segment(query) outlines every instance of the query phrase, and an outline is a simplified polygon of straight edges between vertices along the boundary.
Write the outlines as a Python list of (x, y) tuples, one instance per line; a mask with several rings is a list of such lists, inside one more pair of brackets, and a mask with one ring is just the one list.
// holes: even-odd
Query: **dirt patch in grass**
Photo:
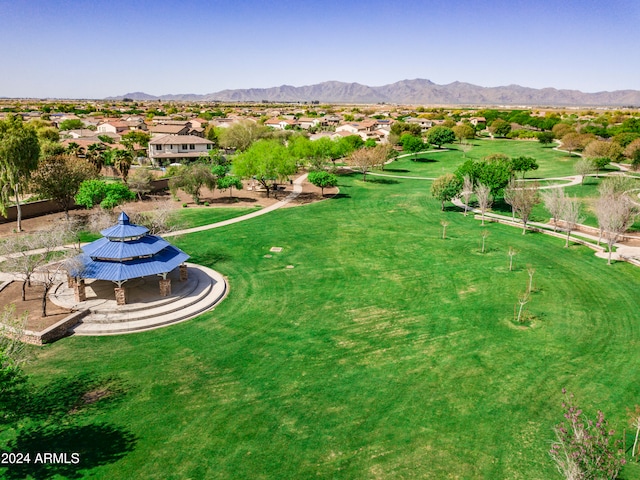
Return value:
[(43, 287), (35, 284), (26, 287), (26, 301), (21, 301), (22, 281), (14, 281), (6, 287), (0, 293), (0, 307), (3, 308), (8, 305), (14, 304), (15, 308), (15, 315), (18, 319), (26, 312), (27, 318), (25, 329), (33, 331), (41, 331), (63, 319), (69, 315), (71, 311), (58, 306), (47, 300), (47, 317), (41, 317)]

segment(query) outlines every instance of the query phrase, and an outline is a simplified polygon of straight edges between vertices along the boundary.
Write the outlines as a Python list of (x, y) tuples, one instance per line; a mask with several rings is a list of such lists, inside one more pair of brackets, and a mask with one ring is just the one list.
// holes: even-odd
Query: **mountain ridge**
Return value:
[(247, 102), (276, 102), (289, 103), (317, 101), (323, 103), (383, 103), (437, 105), (505, 105), (556, 106), (640, 106), (640, 90), (623, 90), (588, 93), (576, 90), (548, 87), (537, 89), (513, 84), (505, 86), (491, 87), (484, 87), (464, 82), (456, 81), (443, 85), (436, 84), (426, 79), (406, 79), (390, 84), (374, 87), (354, 82), (329, 81), (298, 87), (286, 84), (277, 87), (238, 89), (228, 89), (206, 94), (168, 94), (157, 96), (150, 95), (143, 92), (135, 92), (115, 97), (109, 97), (104, 100), (120, 100), (125, 98), (141, 100)]

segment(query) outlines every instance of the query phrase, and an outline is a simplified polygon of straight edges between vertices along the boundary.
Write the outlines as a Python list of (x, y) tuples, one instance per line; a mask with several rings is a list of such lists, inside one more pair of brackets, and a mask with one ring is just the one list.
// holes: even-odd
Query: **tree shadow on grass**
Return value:
[(432, 159), (425, 157), (420, 157), (416, 158), (413, 158), (409, 159), (413, 162), (420, 163), (437, 163), (438, 161), (439, 160)]
[(410, 170), (406, 169), (398, 168), (386, 168), (383, 170), (387, 172), (404, 173), (410, 173)]
[[(94, 409), (104, 410), (122, 401), (128, 389), (125, 383), (115, 376), (102, 377), (86, 374), (73, 377), (63, 377), (44, 385), (35, 385), (27, 380), (9, 391), (0, 391), (0, 424), (14, 428), (15, 436), (1, 449), (6, 452), (30, 453), (29, 463), (10, 465), (3, 473), (1, 478), (16, 479), (25, 477), (43, 479), (59, 476), (65, 478), (80, 478), (84, 476), (80, 471), (116, 461), (134, 449), (136, 438), (132, 433), (121, 427), (104, 423), (86, 425), (86, 414)], [(56, 458), (37, 456), (38, 453), (57, 453)], [(79, 461), (74, 462), (73, 452), (79, 454)]]
[(397, 184), (400, 183), (396, 180), (388, 178), (374, 176), (370, 176), (368, 177), (367, 178), (367, 183), (386, 184)]
[(211, 267), (218, 263), (224, 262), (230, 260), (230, 256), (220, 252), (203, 252), (199, 254), (195, 254), (191, 256), (191, 261), (194, 263), (203, 265)]
[(6, 425), (25, 418), (35, 421), (59, 421), (65, 417), (79, 413), (99, 403), (100, 409), (121, 402), (126, 393), (126, 385), (116, 377), (98, 377), (86, 374), (74, 377), (64, 377), (44, 386), (35, 386), (28, 382), (22, 383), (19, 387), (9, 392), (0, 394), (0, 415), (2, 419), (1, 423)]
[[(40, 480), (53, 478), (57, 476), (73, 479), (86, 477), (82, 472), (103, 465), (115, 462), (134, 450), (137, 439), (131, 432), (124, 428), (106, 423), (78, 426), (72, 425), (50, 425), (22, 430), (6, 447), (6, 451), (29, 453), (31, 462), (9, 466), (5, 471), (2, 478), (11, 479), (36, 478)], [(44, 452), (57, 454), (55, 459), (43, 457)]]

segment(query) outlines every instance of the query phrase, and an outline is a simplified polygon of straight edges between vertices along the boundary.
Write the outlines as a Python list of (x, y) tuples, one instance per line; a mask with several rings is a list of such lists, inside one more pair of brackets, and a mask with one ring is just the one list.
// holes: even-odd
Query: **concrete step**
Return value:
[(205, 277), (209, 278), (208, 285), (198, 296), (196, 301), (189, 301), (187, 305), (178, 303), (182, 300), (152, 308), (153, 312), (136, 310), (132, 312), (128, 312), (129, 320), (122, 317), (114, 317), (119, 321), (104, 322), (84, 321), (97, 314), (91, 314), (73, 328), (68, 331), (76, 335), (112, 335), (138, 332), (157, 328), (192, 319), (202, 313), (211, 309), (223, 299), (227, 292), (227, 285), (225, 280), (219, 273), (199, 266), (205, 271)]
[(84, 319), (84, 323), (116, 323), (134, 320), (142, 320), (179, 311), (199, 302), (208, 295), (213, 287), (214, 282), (208, 277), (202, 276), (191, 290), (190, 295), (182, 296), (168, 296), (169, 301), (163, 301), (159, 304), (154, 303), (145, 308), (139, 308), (126, 310), (94, 308), (90, 310), (91, 313)]

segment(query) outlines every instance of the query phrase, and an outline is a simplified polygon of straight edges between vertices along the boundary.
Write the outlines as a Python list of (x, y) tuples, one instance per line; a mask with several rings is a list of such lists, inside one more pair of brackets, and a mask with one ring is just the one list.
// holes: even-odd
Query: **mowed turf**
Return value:
[(396, 175), (434, 178), (455, 171), (459, 165), (470, 159), (479, 160), (491, 154), (502, 153), (509, 157), (528, 156), (536, 159), (539, 165), (539, 170), (527, 172), (526, 178), (533, 178), (560, 177), (574, 175), (574, 166), (579, 158), (578, 156), (571, 156), (566, 152), (555, 150), (550, 146), (544, 146), (536, 141), (524, 141), (501, 139), (489, 140), (475, 139), (470, 142), (473, 146), (466, 154), (460, 150), (460, 144), (447, 145), (440, 151), (436, 149), (414, 156), (404, 156), (388, 165), (385, 169), (388, 174)]
[[(230, 295), (214, 310), (191, 321), (149, 332), (113, 337), (71, 337), (41, 349), (27, 368), (35, 385), (54, 386), (81, 375), (97, 384), (108, 381), (106, 398), (63, 414), (58, 423), (72, 429), (102, 428), (112, 432), (110, 437), (97, 436), (75, 473), (96, 478), (197, 479), (204, 478), (299, 479), (316, 478), (433, 478), (550, 479), (559, 477), (548, 456), (553, 425), (562, 420), (561, 388), (574, 392), (581, 406), (592, 415), (601, 408), (618, 431), (627, 426), (626, 409), (640, 402), (640, 332), (636, 302), (640, 269), (621, 262), (610, 266), (583, 247), (562, 248), (565, 241), (496, 224), (480, 227), (480, 222), (453, 210), (444, 212), (429, 194), (430, 181), (402, 180), (392, 183), (362, 182), (357, 175), (340, 178), (340, 196), (316, 204), (280, 210), (246, 222), (180, 238), (176, 243), (196, 261), (218, 270), (229, 279)], [(533, 267), (535, 288), (528, 305), (529, 324), (513, 324), (515, 303), (529, 281), (527, 269)], [(12, 445), (27, 434), (5, 429), (1, 437)], [(508, 270), (507, 248), (515, 247), (514, 271)], [(481, 232), (488, 229), (487, 253), (480, 253)], [(634, 464), (624, 470), (624, 478), (640, 478)], [(443, 241), (441, 220), (450, 222)], [(275, 246), (284, 248), (280, 253), (268, 251)], [(28, 438), (38, 446), (38, 434)]]

